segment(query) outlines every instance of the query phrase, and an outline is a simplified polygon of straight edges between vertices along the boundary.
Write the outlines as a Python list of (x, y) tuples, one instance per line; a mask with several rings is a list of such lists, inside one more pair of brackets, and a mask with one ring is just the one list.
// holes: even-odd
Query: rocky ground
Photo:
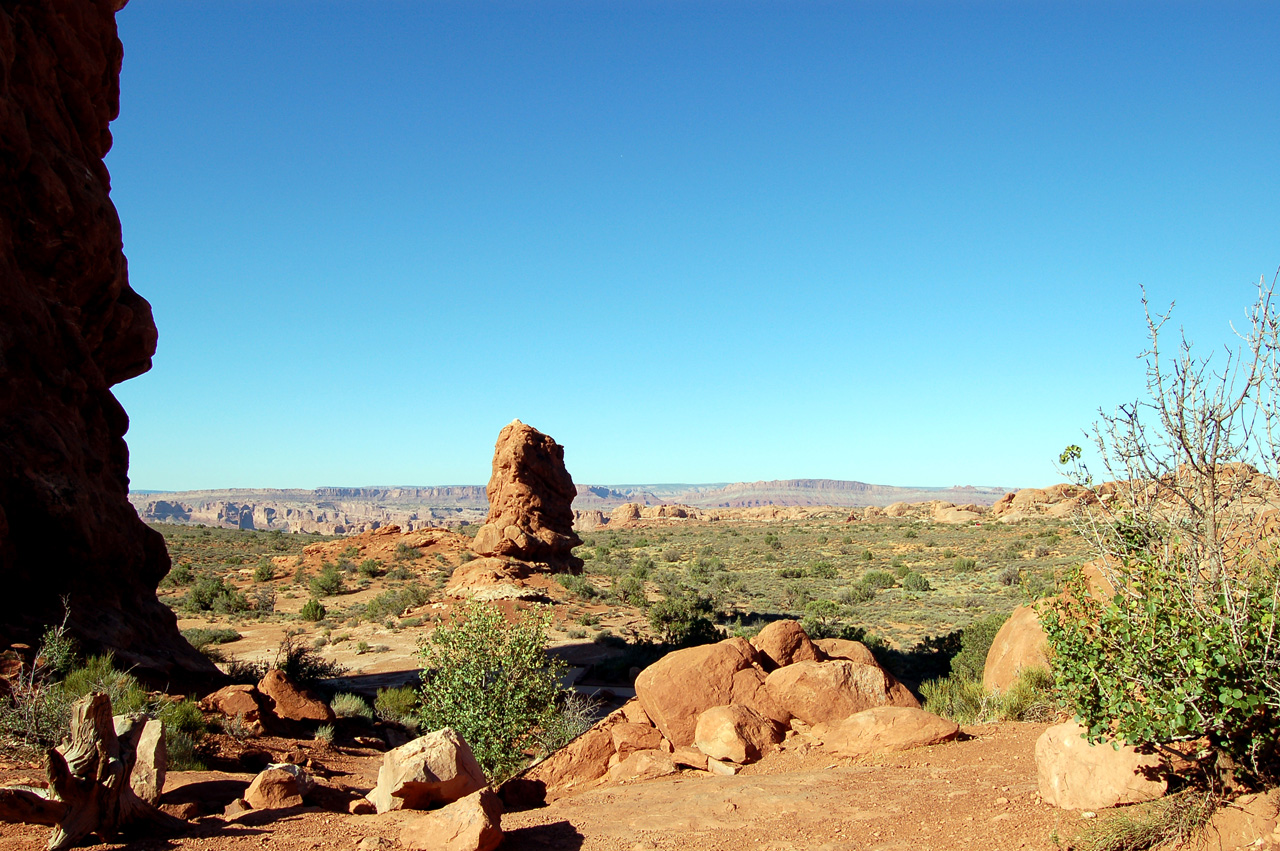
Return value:
[[(820, 849), (832, 851), (919, 849), (1049, 849), (1083, 823), (1080, 814), (1055, 809), (1038, 799), (1033, 749), (1045, 725), (1009, 723), (965, 729), (962, 740), (903, 753), (844, 759), (800, 743), (791, 744), (730, 778), (690, 770), (668, 778), (605, 787), (561, 799), (548, 806), (503, 815), (504, 849), (700, 849)], [(310, 807), (251, 812), (231, 820), (216, 814), (195, 819), (189, 835), (86, 846), (97, 849), (270, 849), (355, 848), (360, 841), (377, 837), (394, 847), (403, 825), (419, 815), (403, 811), (374, 815), (351, 815)], [(243, 794), (254, 772), (177, 772), (169, 777), (163, 802), (172, 805), (201, 800), (219, 808)], [(374, 751), (351, 748), (317, 748), (306, 753), (331, 785), (363, 792), (373, 788), (382, 756)], [(0, 851), (23, 851), (44, 845), (48, 827), (3, 825)], [(0, 768), (0, 786), (40, 777), (35, 763)]]

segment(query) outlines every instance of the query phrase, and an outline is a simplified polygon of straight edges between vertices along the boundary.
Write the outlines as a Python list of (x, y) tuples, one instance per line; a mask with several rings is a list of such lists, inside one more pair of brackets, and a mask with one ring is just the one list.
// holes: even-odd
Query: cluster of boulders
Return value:
[(335, 715), (328, 704), (310, 691), (296, 684), (281, 670), (271, 670), (256, 685), (240, 684), (227, 686), (205, 697), (199, 705), (203, 711), (219, 715), (238, 726), (237, 732), (249, 736), (258, 736), (270, 733), (290, 733), (302, 728), (311, 728), (335, 721)]
[(738, 638), (672, 652), (644, 670), (635, 681), (637, 696), (566, 747), (504, 787), (504, 794), (524, 801), (552, 799), (593, 786), (664, 776), (685, 768), (731, 775), (799, 736), (808, 744), (849, 755), (935, 744), (957, 737), (959, 726), (922, 710), (912, 693), (879, 665), (866, 647), (858, 642), (833, 639), (813, 641), (795, 621), (778, 621), (766, 627), (751, 641)]

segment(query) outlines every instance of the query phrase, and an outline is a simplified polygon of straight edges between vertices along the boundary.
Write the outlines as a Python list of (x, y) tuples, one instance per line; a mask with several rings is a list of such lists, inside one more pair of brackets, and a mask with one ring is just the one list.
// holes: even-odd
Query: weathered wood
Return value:
[(65, 816), (66, 806), (60, 801), (52, 800), (34, 789), (19, 786), (0, 788), (0, 822), (21, 823), (54, 826)]
[(148, 825), (173, 832), (187, 828), (185, 822), (167, 815), (139, 798), (130, 787), (130, 775), (135, 761), (137, 742), (143, 727), (142, 718), (122, 723), (121, 736), (117, 736), (109, 698), (103, 693), (93, 693), (76, 702), (73, 708), (71, 724), (71, 742), (63, 749), (49, 749), (47, 771), (51, 797), (65, 805), (66, 811), (57, 821), (47, 847), (52, 851), (62, 851), (75, 845), (92, 833), (108, 839), (123, 829), (141, 825)]

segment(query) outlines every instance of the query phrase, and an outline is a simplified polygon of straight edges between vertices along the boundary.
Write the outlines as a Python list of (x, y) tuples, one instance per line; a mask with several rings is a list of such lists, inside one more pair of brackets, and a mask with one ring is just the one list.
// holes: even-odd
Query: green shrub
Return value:
[(325, 659), (318, 654), (314, 648), (307, 646), (300, 641), (301, 633), (289, 631), (285, 633), (272, 666), (286, 674), (293, 682), (302, 685), (315, 685), (319, 680), (340, 676), (347, 672), (343, 666), (333, 661)]
[(197, 650), (202, 651), (209, 646), (237, 641), (243, 636), (235, 630), (230, 628), (211, 628), (199, 627), (182, 630), (183, 637)]
[(920, 593), (928, 592), (933, 589), (927, 578), (918, 573), (912, 572), (908, 572), (902, 579), (902, 587), (909, 591)]
[(874, 599), (876, 593), (875, 589), (864, 583), (861, 582), (842, 589), (839, 593), (837, 599), (842, 603), (846, 605), (855, 605), (868, 602)]
[(330, 724), (324, 724), (317, 727), (314, 734), (314, 740), (326, 746), (331, 746), (334, 741), (336, 733), (334, 725)]
[(258, 582), (269, 582), (275, 578), (275, 566), (271, 559), (264, 557), (258, 564), (255, 569), (254, 576), (254, 580)]
[(650, 606), (648, 616), (651, 627), (664, 643), (678, 647), (687, 647), (719, 641), (724, 637), (712, 620), (713, 610), (712, 602), (709, 598), (690, 592), (678, 592)]
[(809, 570), (810, 575), (817, 579), (831, 580), (837, 578), (838, 572), (836, 568), (831, 562), (825, 561), (819, 561), (810, 565)]
[(205, 575), (196, 580), (183, 601), (182, 607), (189, 612), (211, 611), (218, 614), (231, 614), (245, 611), (249, 609), (247, 597), (225, 582), (223, 578), (210, 575)]
[(869, 549), (865, 549), (862, 553), (860, 557), (863, 561), (871, 561), (875, 558), (873, 552)]
[(558, 681), (565, 663), (545, 653), (546, 633), (551, 621), (551, 612), (527, 610), (522, 620), (510, 624), (497, 607), (474, 601), (457, 607), (453, 622), (439, 625), (419, 649), (423, 680), (417, 717), (422, 729), (434, 730), (451, 726), (467, 741), (492, 783), (501, 782), (528, 763), (526, 751), (547, 752), (545, 734), (555, 728), (562, 691)]
[(995, 697), (985, 689), (981, 682), (963, 677), (953, 676), (926, 681), (919, 686), (924, 708), (928, 711), (963, 725), (996, 721)]
[(396, 688), (387, 688), (378, 690), (374, 705), (374, 711), (379, 719), (400, 723), (414, 721), (418, 704), (418, 695), (415, 689), (407, 686)]
[(317, 622), (325, 618), (327, 614), (327, 609), (318, 599), (312, 598), (305, 603), (300, 610), (299, 615), (303, 620)]
[(394, 552), (394, 558), (399, 561), (405, 561), (414, 560), (422, 557), (423, 553), (418, 549), (410, 546), (403, 541), (397, 543)]
[(1020, 582), (1021, 572), (1016, 566), (1010, 566), (1003, 569), (997, 576), (997, 580), (1000, 585), (1007, 587), (1017, 586)]
[(337, 718), (363, 718), (369, 720), (374, 720), (374, 711), (362, 696), (350, 693), (339, 693), (330, 701), (330, 706)]
[(909, 528), (904, 532), (904, 538), (909, 539), (914, 539), (918, 537), (917, 530)]
[(1008, 618), (1008, 613), (994, 613), (971, 623), (961, 631), (960, 646), (959, 652), (951, 658), (950, 673), (953, 678), (962, 678), (981, 682), (986, 659), (995, 636)]
[(602, 596), (600, 591), (584, 576), (564, 573), (555, 575), (554, 581), (563, 588), (572, 596), (584, 602), (590, 602)]
[(968, 557), (957, 557), (952, 564), (954, 572), (967, 573), (975, 572), (977, 568), (977, 564), (976, 559)]
[(895, 578), (890, 572), (879, 570), (870, 570), (863, 575), (861, 582), (871, 588), (879, 590), (891, 588), (897, 584)]
[(782, 579), (799, 579), (805, 577), (805, 571), (801, 568), (782, 568), (777, 571), (778, 577)]
[(313, 595), (317, 597), (332, 596), (344, 593), (345, 589), (341, 570), (337, 564), (329, 563), (324, 563), (319, 574), (310, 580), (309, 587)]

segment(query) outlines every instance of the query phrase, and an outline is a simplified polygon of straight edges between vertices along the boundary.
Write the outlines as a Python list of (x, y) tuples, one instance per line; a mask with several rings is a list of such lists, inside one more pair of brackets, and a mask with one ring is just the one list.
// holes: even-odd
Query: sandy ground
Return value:
[[(858, 759), (841, 759), (801, 744), (794, 744), (731, 778), (690, 771), (653, 781), (602, 787), (535, 809), (504, 815), (505, 849), (543, 849), (653, 851), (660, 849), (864, 851), (1054, 849), (1054, 835), (1071, 836), (1081, 816), (1042, 804), (1037, 796), (1033, 747), (1045, 725), (1011, 723), (966, 729), (967, 739), (934, 747)], [(230, 822), (213, 815), (196, 820), (188, 836), (86, 846), (97, 849), (212, 851), (216, 849), (353, 849), (362, 838), (377, 836), (395, 843), (403, 824), (418, 816), (408, 812), (355, 816), (310, 808), (252, 813)], [(373, 785), (381, 758), (375, 751), (330, 749), (309, 752), (328, 784), (364, 791)], [(250, 782), (252, 772), (175, 773), (167, 785), (166, 802), (205, 798), (212, 803), (230, 802)], [(0, 851), (23, 851), (43, 847), (49, 828), (0, 824)], [(0, 784), (40, 775), (34, 765), (0, 767)]]

